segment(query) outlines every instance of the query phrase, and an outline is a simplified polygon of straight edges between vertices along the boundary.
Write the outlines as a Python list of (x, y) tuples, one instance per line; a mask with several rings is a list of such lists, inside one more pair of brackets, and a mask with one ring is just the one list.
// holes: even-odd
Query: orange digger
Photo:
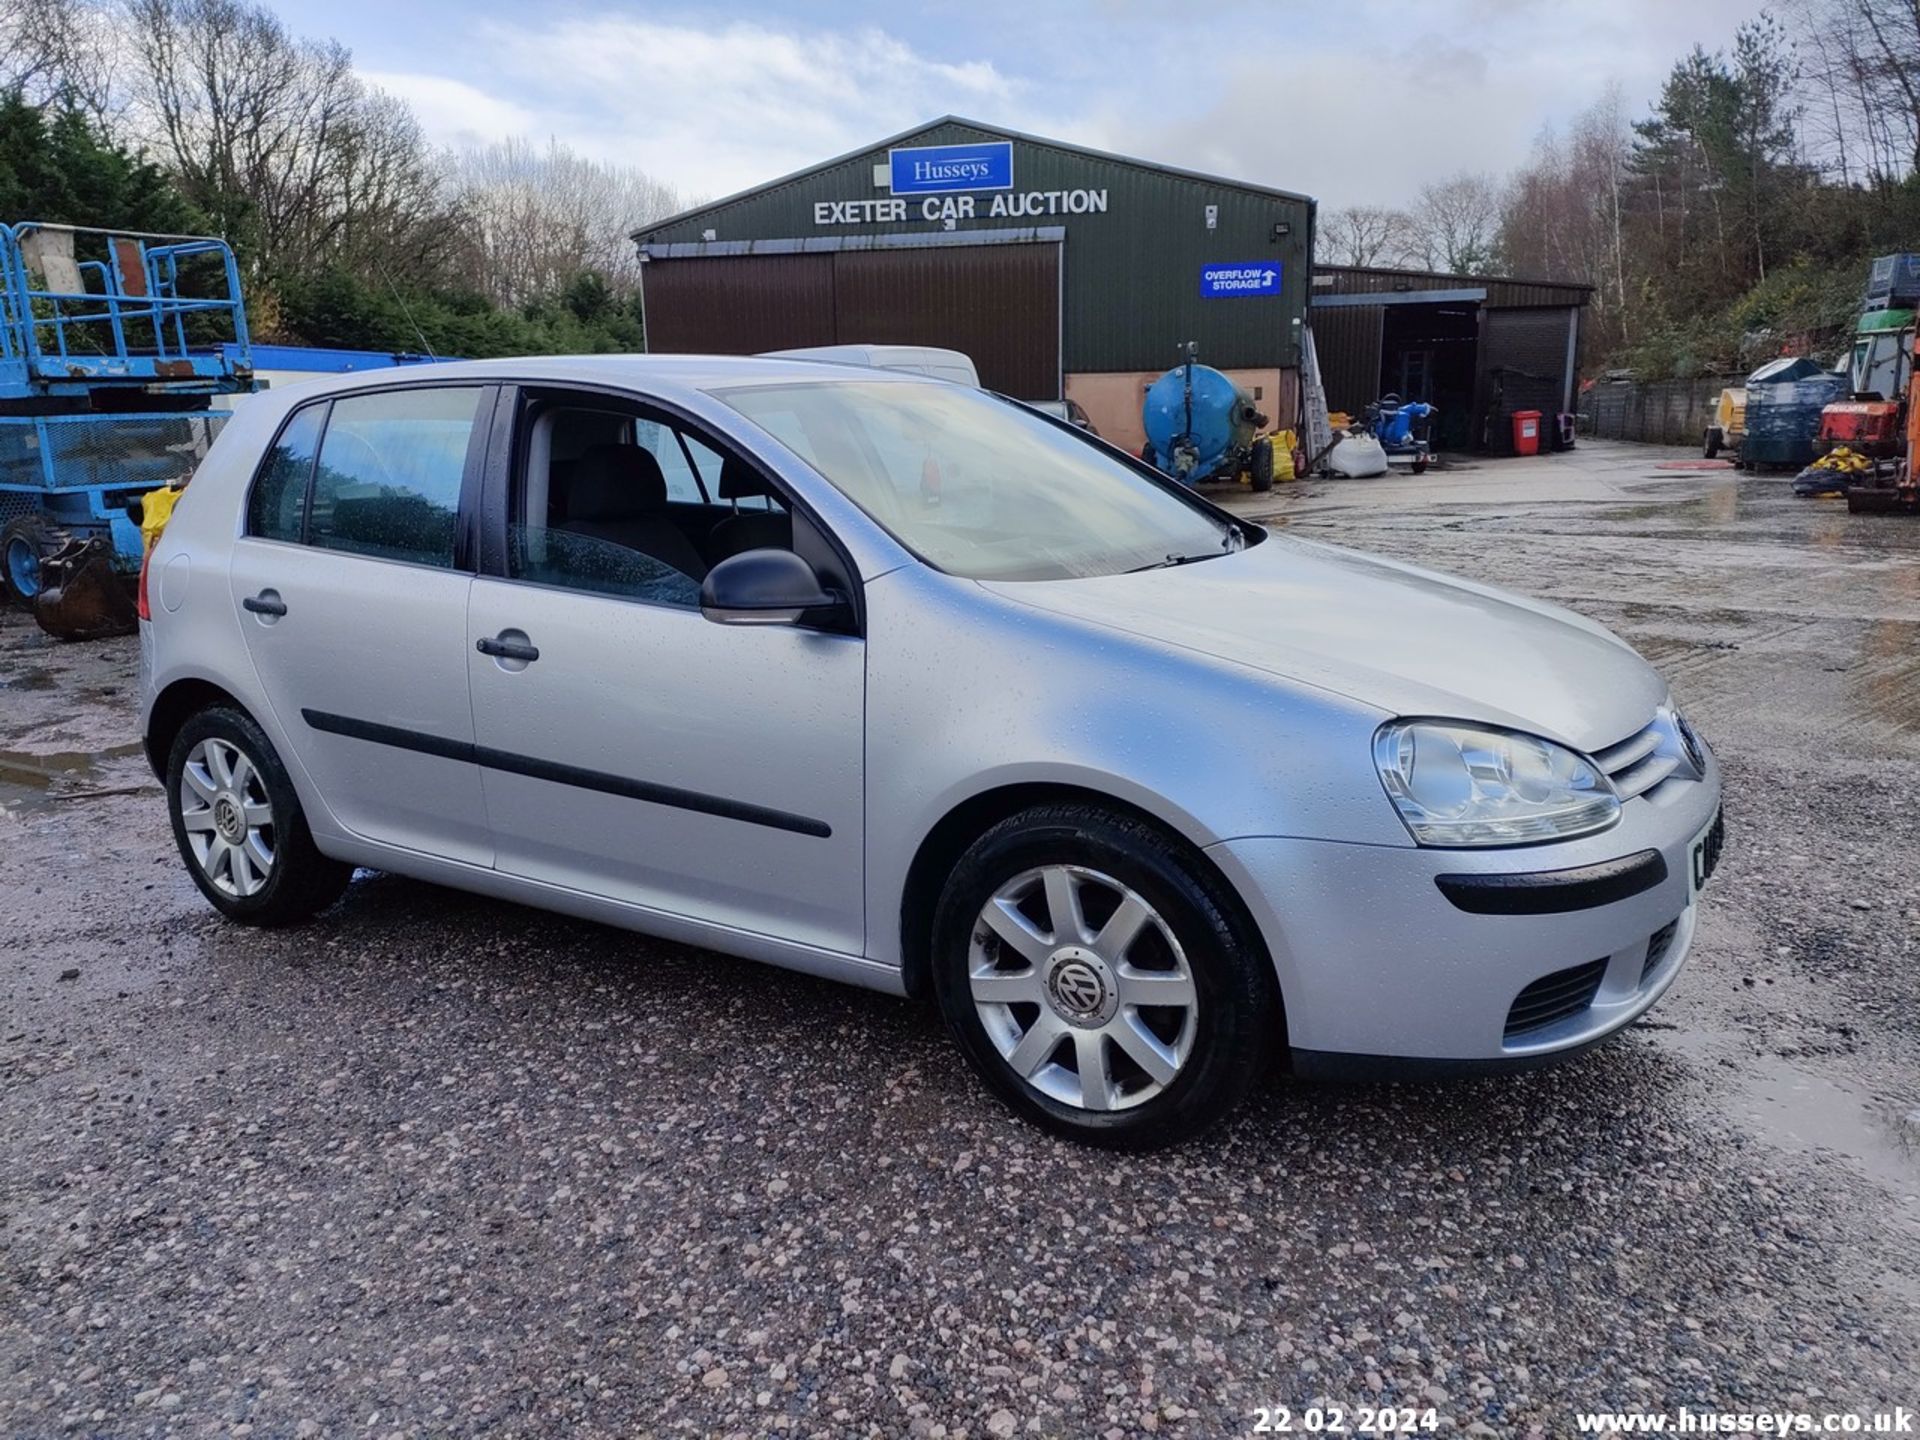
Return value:
[(1876, 463), (1871, 473), (1846, 489), (1848, 508), (1853, 513), (1920, 513), (1920, 337), (1910, 328), (1905, 337), (1908, 347), (1904, 392), (1887, 406), (1895, 412), (1877, 423), (1887, 426), (1895, 447), (1888, 457), (1891, 463)]

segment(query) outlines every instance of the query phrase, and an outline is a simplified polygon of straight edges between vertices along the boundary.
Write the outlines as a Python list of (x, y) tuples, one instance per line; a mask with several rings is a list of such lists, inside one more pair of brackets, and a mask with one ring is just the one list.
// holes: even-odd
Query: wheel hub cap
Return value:
[(235, 743), (220, 737), (209, 737), (193, 747), (182, 772), (176, 796), (180, 821), (191, 857), (207, 881), (228, 895), (243, 898), (254, 895), (267, 884), (275, 864), (275, 834), (273, 809), (259, 768)]
[(215, 828), (220, 837), (230, 844), (238, 844), (245, 838), (246, 828), (243, 810), (230, 794), (222, 794), (214, 802), (213, 808)]
[(1152, 1100), (1176, 1080), (1195, 1045), (1198, 996), (1193, 970), (1173, 930), (1143, 895), (1110, 876), (1077, 864), (1049, 864), (1015, 875), (990, 896), (974, 928), (968, 956), (970, 990), (985, 1034), (1015, 1076), (1058, 1103), (1093, 1111), (1121, 1110)]
[(1098, 1027), (1111, 1019), (1117, 1006), (1117, 991), (1110, 969), (1096, 954), (1077, 946), (1065, 946), (1051, 957), (1046, 983), (1046, 994), (1055, 1013), (1072, 1025)]

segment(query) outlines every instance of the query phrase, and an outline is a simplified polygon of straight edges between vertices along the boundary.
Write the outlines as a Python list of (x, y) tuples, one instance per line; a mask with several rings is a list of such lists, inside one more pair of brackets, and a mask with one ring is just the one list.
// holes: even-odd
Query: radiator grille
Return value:
[(1669, 731), (1659, 716), (1648, 726), (1619, 743), (1594, 753), (1593, 760), (1607, 774), (1624, 801), (1645, 793), (1680, 769), (1682, 761), (1674, 745), (1667, 744)]

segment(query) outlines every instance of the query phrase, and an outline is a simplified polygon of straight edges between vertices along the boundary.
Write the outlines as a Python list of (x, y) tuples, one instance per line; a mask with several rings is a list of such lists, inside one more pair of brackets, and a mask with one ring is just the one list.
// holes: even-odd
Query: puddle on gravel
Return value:
[(109, 747), (99, 751), (32, 752), (0, 750), (0, 816), (14, 818), (48, 808), (80, 793), (96, 789), (124, 789), (126, 781), (101, 774), (103, 765), (142, 754), (142, 747), (136, 742)]
[(43, 668), (31, 668), (10, 676), (0, 676), (0, 689), (27, 691), (42, 691), (54, 689), (57, 682), (54, 670)]
[(1657, 1043), (1692, 1060), (1729, 1087), (1731, 1108), (1759, 1137), (1787, 1153), (1820, 1158), (1839, 1156), (1902, 1199), (1910, 1217), (1920, 1222), (1920, 1109), (1905, 1114), (1813, 1071), (1769, 1055), (1752, 1053), (1751, 1043), (1734, 1036), (1682, 1031), (1657, 1031)]

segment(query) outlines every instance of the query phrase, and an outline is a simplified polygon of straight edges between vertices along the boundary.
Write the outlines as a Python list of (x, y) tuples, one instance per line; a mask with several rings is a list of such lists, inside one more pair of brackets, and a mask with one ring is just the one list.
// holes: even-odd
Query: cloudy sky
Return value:
[(1758, 0), (1616, 0), (1577, 6), (1561, 0), (1283, 0), (1170, 3), (1166, 0), (933, 0), (919, 5), (786, 0), (703, 6), (634, 0), (268, 0), (298, 33), (340, 38), (369, 78), (411, 101), (433, 139), (453, 145), (519, 133), (639, 167), (691, 194), (717, 198), (948, 113), (1316, 195), (1326, 204), (1403, 203), (1423, 180), (1467, 167), (1502, 172), (1521, 162), (1542, 125), (1563, 123), (1617, 78), (1638, 114), (1675, 58), (1696, 42), (1722, 47)]

